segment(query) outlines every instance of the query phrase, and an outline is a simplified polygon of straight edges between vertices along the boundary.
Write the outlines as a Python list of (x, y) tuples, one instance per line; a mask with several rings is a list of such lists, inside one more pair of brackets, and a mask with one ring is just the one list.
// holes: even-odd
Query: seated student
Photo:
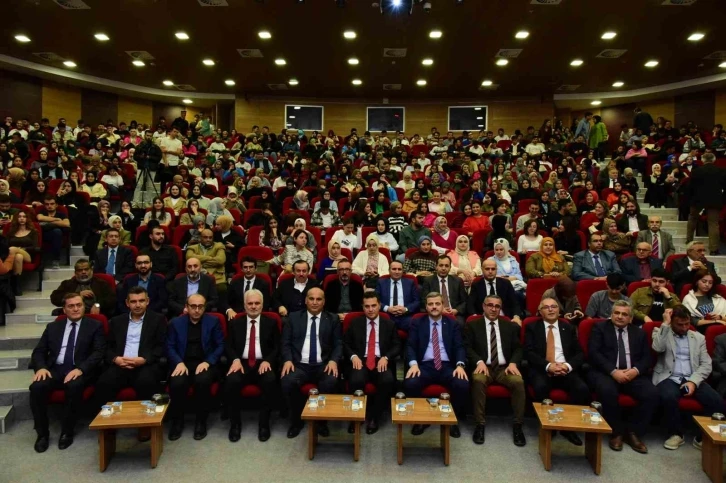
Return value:
[(13, 216), (7, 238), (8, 252), (6, 257), (13, 261), (6, 267), (5, 274), (12, 268), (11, 286), (15, 295), (18, 296), (22, 295), (19, 283), (19, 277), (22, 273), (23, 263), (27, 263), (31, 262), (32, 258), (29, 252), (37, 250), (41, 248), (38, 243), (38, 233), (36, 230), (35, 225), (31, 222), (27, 213), (23, 211), (19, 211)]
[(354, 273), (362, 277), (366, 286), (370, 288), (375, 288), (378, 278), (389, 274), (389, 263), (385, 255), (379, 251), (379, 244), (377, 236), (372, 232), (366, 239), (366, 250), (361, 250), (355, 258), (352, 268)]
[(347, 248), (351, 250), (360, 248), (360, 242), (357, 238), (355, 221), (351, 218), (345, 218), (343, 221), (343, 231), (339, 230), (334, 233), (331, 239), (341, 244), (341, 248)]
[(186, 276), (177, 278), (169, 284), (168, 314), (172, 316), (176, 316), (186, 313), (187, 303), (187, 297), (191, 294), (198, 294), (203, 295), (207, 305), (205, 310), (210, 311), (214, 311), (218, 306), (219, 299), (216, 284), (212, 278), (202, 273), (202, 264), (198, 258), (191, 257), (187, 259), (185, 266)]
[(145, 254), (149, 256), (151, 260), (154, 273), (159, 273), (164, 276), (167, 282), (172, 281), (178, 272), (178, 259), (177, 252), (167, 244), (165, 242), (165, 232), (160, 226), (156, 226), (150, 229), (148, 236), (150, 241), (150, 245), (140, 251), (140, 254)]
[(117, 286), (117, 313), (125, 313), (129, 311), (126, 301), (129, 291), (134, 287), (141, 287), (145, 289), (149, 298), (148, 308), (152, 311), (158, 313), (166, 312), (168, 300), (165, 278), (153, 274), (152, 267), (152, 261), (148, 254), (139, 254), (135, 261), (135, 274), (124, 278)]
[(169, 213), (164, 210), (164, 204), (160, 197), (155, 197), (152, 202), (151, 208), (145, 213), (142, 224), (145, 225), (149, 223), (149, 221), (154, 220), (158, 221), (160, 225), (165, 226), (171, 225), (172, 221), (172, 217)]
[(51, 246), (52, 265), (52, 269), (60, 269), (60, 259), (63, 240), (63, 234), (68, 232), (71, 228), (69, 220), (65, 214), (57, 211), (58, 204), (56, 198), (52, 195), (47, 195), (44, 200), (44, 206), (37, 215), (37, 219), (40, 224), (43, 231), (43, 240), (48, 242)]
[(700, 269), (694, 272), (692, 288), (684, 298), (683, 304), (688, 310), (691, 315), (691, 320), (693, 325), (699, 332), (704, 333), (711, 326), (717, 324), (726, 324), (726, 300), (717, 293), (717, 288), (721, 283), (721, 279), (712, 272)]
[(432, 275), (435, 271), (438, 259), (438, 255), (436, 251), (432, 249), (432, 242), (429, 236), (424, 235), (419, 238), (418, 243), (419, 249), (406, 258), (404, 264), (404, 272), (409, 273), (421, 278)]
[(268, 263), (281, 266), (286, 273), (292, 273), (293, 265), (298, 261), (306, 261), (310, 267), (314, 264), (314, 254), (307, 248), (308, 240), (308, 235), (305, 230), (299, 229), (293, 232), (292, 236), (293, 244), (285, 245), (284, 251), (279, 255), (267, 261)]
[(179, 216), (182, 209), (186, 208), (187, 200), (182, 197), (180, 187), (176, 185), (171, 185), (169, 189), (169, 196), (164, 199), (164, 208), (171, 208), (174, 212), (176, 216)]
[(617, 273), (607, 275), (606, 279), (607, 289), (598, 291), (590, 297), (585, 313), (588, 317), (595, 318), (608, 318), (612, 312), (613, 304), (617, 301), (622, 300), (630, 302), (629, 298), (622, 293), (626, 287), (625, 282), (621, 274)]
[(667, 288), (669, 275), (661, 266), (651, 271), (650, 286), (639, 288), (632, 293), (630, 297), (633, 307), (633, 324), (638, 325), (649, 322), (663, 320), (664, 310), (671, 309), (680, 304), (678, 296), (669, 292)]

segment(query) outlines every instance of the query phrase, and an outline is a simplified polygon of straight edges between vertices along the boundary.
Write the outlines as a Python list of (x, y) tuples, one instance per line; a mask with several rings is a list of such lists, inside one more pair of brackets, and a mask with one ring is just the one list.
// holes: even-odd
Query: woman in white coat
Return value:
[(352, 272), (364, 278), (364, 285), (369, 288), (375, 288), (379, 276), (389, 275), (389, 263), (385, 255), (379, 252), (379, 242), (375, 233), (371, 233), (366, 239), (365, 250), (361, 250), (356, 257), (352, 265)]

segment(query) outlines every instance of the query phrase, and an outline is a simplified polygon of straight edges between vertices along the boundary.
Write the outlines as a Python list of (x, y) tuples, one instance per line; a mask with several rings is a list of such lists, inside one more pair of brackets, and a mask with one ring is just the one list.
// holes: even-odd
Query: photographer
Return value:
[(156, 171), (163, 155), (160, 147), (153, 142), (153, 133), (150, 129), (144, 132), (144, 141), (138, 145), (134, 154), (134, 158), (136, 161), (139, 168), (143, 169), (147, 168), (153, 171)]

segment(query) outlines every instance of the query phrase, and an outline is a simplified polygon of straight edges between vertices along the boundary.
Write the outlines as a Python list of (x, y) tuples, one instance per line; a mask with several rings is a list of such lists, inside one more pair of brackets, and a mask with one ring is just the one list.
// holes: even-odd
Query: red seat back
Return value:
[(558, 279), (551, 277), (545, 278), (532, 278), (527, 281), (526, 304), (526, 310), (531, 314), (537, 314), (539, 305), (543, 296), (544, 292), (553, 287), (557, 284)]
[(607, 289), (607, 285), (605, 280), (583, 280), (576, 283), (576, 294), (582, 308), (586, 308), (589, 300), (595, 292)]

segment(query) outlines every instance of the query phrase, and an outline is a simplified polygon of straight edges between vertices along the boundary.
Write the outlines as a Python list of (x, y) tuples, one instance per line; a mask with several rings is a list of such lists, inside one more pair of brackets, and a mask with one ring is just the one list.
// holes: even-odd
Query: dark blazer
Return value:
[[(332, 313), (338, 313), (338, 309), (341, 299), (341, 284), (339, 280), (334, 280), (327, 284), (325, 291), (325, 310)], [(364, 290), (363, 285), (356, 281), (350, 280), (349, 283), (349, 296), (351, 308), (351, 311), (362, 311), (363, 294)]]
[[(244, 293), (246, 282), (246, 280), (238, 279), (231, 282), (228, 286), (228, 299), (229, 307), (233, 309), (236, 312), (244, 312)], [(261, 290), (263, 297), (263, 311), (268, 311), (272, 302), (270, 292), (270, 287), (267, 281), (259, 277), (255, 277), (255, 280), (251, 287), (253, 289)]]
[[(467, 305), (468, 297), (463, 282), (459, 277), (448, 275), (447, 282), (448, 294), (451, 308), (457, 310), (457, 315), (466, 317), (467, 312)], [(421, 293), (421, 299), (425, 300), (428, 293), (433, 292), (437, 292), (441, 293), (440, 284), (438, 274), (433, 276), (425, 277), (422, 284)]]
[[(525, 356), (532, 370), (544, 372), (548, 362), (546, 359), (546, 342), (545, 323), (541, 319), (536, 322), (526, 325), (525, 334)], [(560, 321), (559, 324), (560, 335), (564, 356), (567, 362), (572, 368), (574, 373), (579, 371), (584, 362), (584, 354), (580, 346), (574, 326)]]
[[(168, 297), (165, 278), (160, 274), (151, 273), (149, 278), (147, 290), (149, 299), (148, 309), (157, 313), (161, 313), (168, 307)], [(129, 310), (125, 303), (129, 289), (139, 285), (139, 275), (135, 274), (124, 281), (117, 286), (117, 312), (122, 313), (128, 313)]]
[[(495, 278), (495, 285), (496, 293), (503, 299), (503, 310), (505, 315), (510, 318), (517, 316), (523, 317), (523, 310), (516, 298), (514, 290), (510, 281), (499, 277)], [(485, 300), (487, 292), (486, 280), (483, 278), (472, 284), (469, 299), (469, 314), (483, 314), (483, 301)]]
[[(344, 348), (346, 361), (349, 361), (354, 354), (365, 364), (365, 357), (368, 341), (366, 336), (368, 319), (364, 316), (353, 319), (344, 335)], [(378, 335), (381, 357), (386, 357), (392, 365), (400, 352), (400, 343), (395, 325), (392, 320), (383, 317), (379, 317), (379, 331)]]
[[(571, 277), (574, 281), (589, 280), (593, 279), (598, 276), (589, 250), (584, 250), (574, 254), (573, 261), (573, 265)], [(599, 255), (600, 261), (606, 274), (615, 273), (620, 273), (621, 271), (615, 256), (613, 252), (606, 250), (600, 250)]]
[[(115, 271), (114, 278), (118, 281), (122, 281), (124, 276), (135, 271), (133, 252), (129, 248), (122, 246), (118, 246), (116, 250)], [(93, 269), (94, 273), (106, 273), (106, 266), (108, 262), (109, 247), (104, 247), (103, 249), (97, 250), (93, 260)]]
[[(690, 264), (690, 259), (686, 256), (677, 259), (673, 261), (671, 275), (671, 281), (674, 286), (676, 294), (680, 294), (681, 290), (684, 285), (692, 282), (693, 275), (693, 271), (689, 270)], [(711, 273), (715, 273), (715, 267), (713, 262), (708, 261), (705, 265)]]
[[(188, 315), (182, 315), (171, 320), (168, 326), (166, 341), (166, 348), (171, 370), (173, 370), (178, 363), (183, 362), (187, 345), (188, 326), (190, 322)], [(211, 365), (217, 364), (224, 350), (224, 335), (218, 318), (205, 313), (200, 322), (202, 325), (202, 346), (205, 356), (205, 361)]]
[[(138, 352), (139, 357), (143, 357), (146, 361), (147, 365), (158, 363), (165, 353), (166, 333), (166, 327), (167, 323), (164, 315), (148, 310), (144, 315)], [(126, 313), (112, 318), (109, 322), (109, 332), (107, 337), (106, 352), (106, 362), (111, 365), (117, 356), (123, 356), (125, 348), (129, 324), (129, 317)]]
[(690, 205), (702, 209), (720, 209), (724, 204), (724, 195), (723, 190), (726, 185), (726, 169), (719, 167), (712, 163), (708, 163), (692, 171), (691, 178), (688, 185)]
[[(275, 319), (262, 315), (259, 318), (259, 324), (257, 328), (259, 332), (261, 355), (256, 355), (258, 363), (265, 361), (269, 363), (275, 369), (278, 365), (281, 341), (281, 334)], [(224, 349), (229, 362), (242, 357), (248, 340), (247, 328), (248, 318), (245, 314), (236, 317), (228, 323)]]
[[(616, 223), (618, 230), (623, 233), (627, 233), (630, 231), (629, 227), (629, 223), (627, 215), (623, 215)], [(648, 219), (647, 215), (641, 214), (636, 215), (639, 229), (639, 233), (641, 231), (648, 230)]]
[[(675, 253), (675, 248), (671, 234), (662, 230), (658, 231), (660, 248), (663, 254), (663, 260), (667, 259), (667, 257)], [(653, 238), (653, 233), (648, 229), (639, 231), (636, 243), (646, 242), (652, 246)]]
[[(321, 349), (319, 356), (323, 364), (327, 364), (330, 360), (340, 364), (343, 355), (342, 328), (338, 316), (329, 312), (323, 311), (319, 316), (317, 333), (320, 341)], [(299, 364), (301, 359), (301, 352), (305, 340), (307, 327), (307, 309), (290, 313), (288, 322), (284, 324), (282, 334), (282, 363), (290, 361), (294, 364)]]
[[(400, 280), (402, 293), (398, 295), (403, 297), (404, 302), (410, 313), (415, 313), (419, 311), (420, 305), (420, 298), (419, 293), (413, 281), (404, 277)], [(376, 290), (381, 300), (382, 309), (391, 305), (391, 293), (391, 278), (379, 278)]]
[[(86, 377), (91, 377), (99, 371), (104, 358), (104, 353), (106, 344), (102, 322), (84, 316), (81, 320), (75, 344), (74, 359), (76, 368), (80, 369)], [(47, 325), (38, 343), (32, 353), (29, 368), (35, 371), (42, 369), (50, 370), (55, 365), (62, 346), (67, 319), (52, 322)]]
[[(627, 284), (641, 280), (640, 267), (639, 259), (636, 257), (629, 257), (620, 260), (619, 264), (623, 276)], [(649, 261), (651, 272), (655, 269), (663, 266), (662, 260), (654, 257), (650, 257)]]
[[(467, 323), (464, 328), (464, 343), (466, 350), (469, 367), (475, 368), (478, 361), (482, 360), (485, 364), (490, 353), (489, 344), (489, 339), (487, 336), (487, 320), (483, 317), (479, 317)], [(523, 352), (520, 340), (520, 327), (516, 323), (510, 322), (500, 318), (497, 322), (499, 329), (501, 341), (501, 346), (497, 348), (503, 355), (506, 362), (515, 364), (520, 367), (523, 356)]]
[(272, 307), (273, 311), (278, 311), (280, 307), (284, 306), (289, 313), (305, 309), (305, 297), (309, 289), (314, 288), (318, 286), (314, 280), (308, 279), (305, 288), (299, 296), (294, 287), (294, 277), (280, 282), (273, 294)]
[[(411, 323), (408, 335), (406, 360), (406, 364), (413, 361), (418, 363), (422, 362), (429, 343), (431, 334), (429, 316), (414, 319)], [(442, 317), (441, 324), (440, 336), (443, 340), (445, 348), (451, 364), (455, 364), (459, 362), (466, 363), (466, 350), (464, 346), (461, 330), (458, 323), (447, 317)]]
[[(618, 344), (615, 327), (611, 320), (606, 320), (593, 325), (588, 344), (588, 358), (593, 368), (608, 375), (615, 369), (618, 356)], [(631, 367), (637, 368), (641, 376), (647, 376), (651, 366), (651, 354), (647, 336), (643, 330), (630, 324), (627, 328), (630, 350)]]
[[(93, 277), (89, 283), (92, 292), (94, 293), (96, 300), (100, 305), (100, 309), (103, 314), (113, 315), (116, 303), (116, 294), (110, 285), (99, 278)], [(79, 292), (79, 284), (74, 277), (63, 281), (56, 290), (51, 293), (50, 299), (54, 306), (61, 307), (63, 304), (63, 298), (65, 294), (73, 292)]]
[[(173, 281), (169, 286), (168, 308), (171, 315), (179, 315), (183, 312), (187, 297), (187, 277), (183, 276)], [(198, 293), (206, 297), (206, 311), (211, 311), (217, 307), (219, 299), (214, 279), (208, 275), (202, 274), (200, 278)]]

